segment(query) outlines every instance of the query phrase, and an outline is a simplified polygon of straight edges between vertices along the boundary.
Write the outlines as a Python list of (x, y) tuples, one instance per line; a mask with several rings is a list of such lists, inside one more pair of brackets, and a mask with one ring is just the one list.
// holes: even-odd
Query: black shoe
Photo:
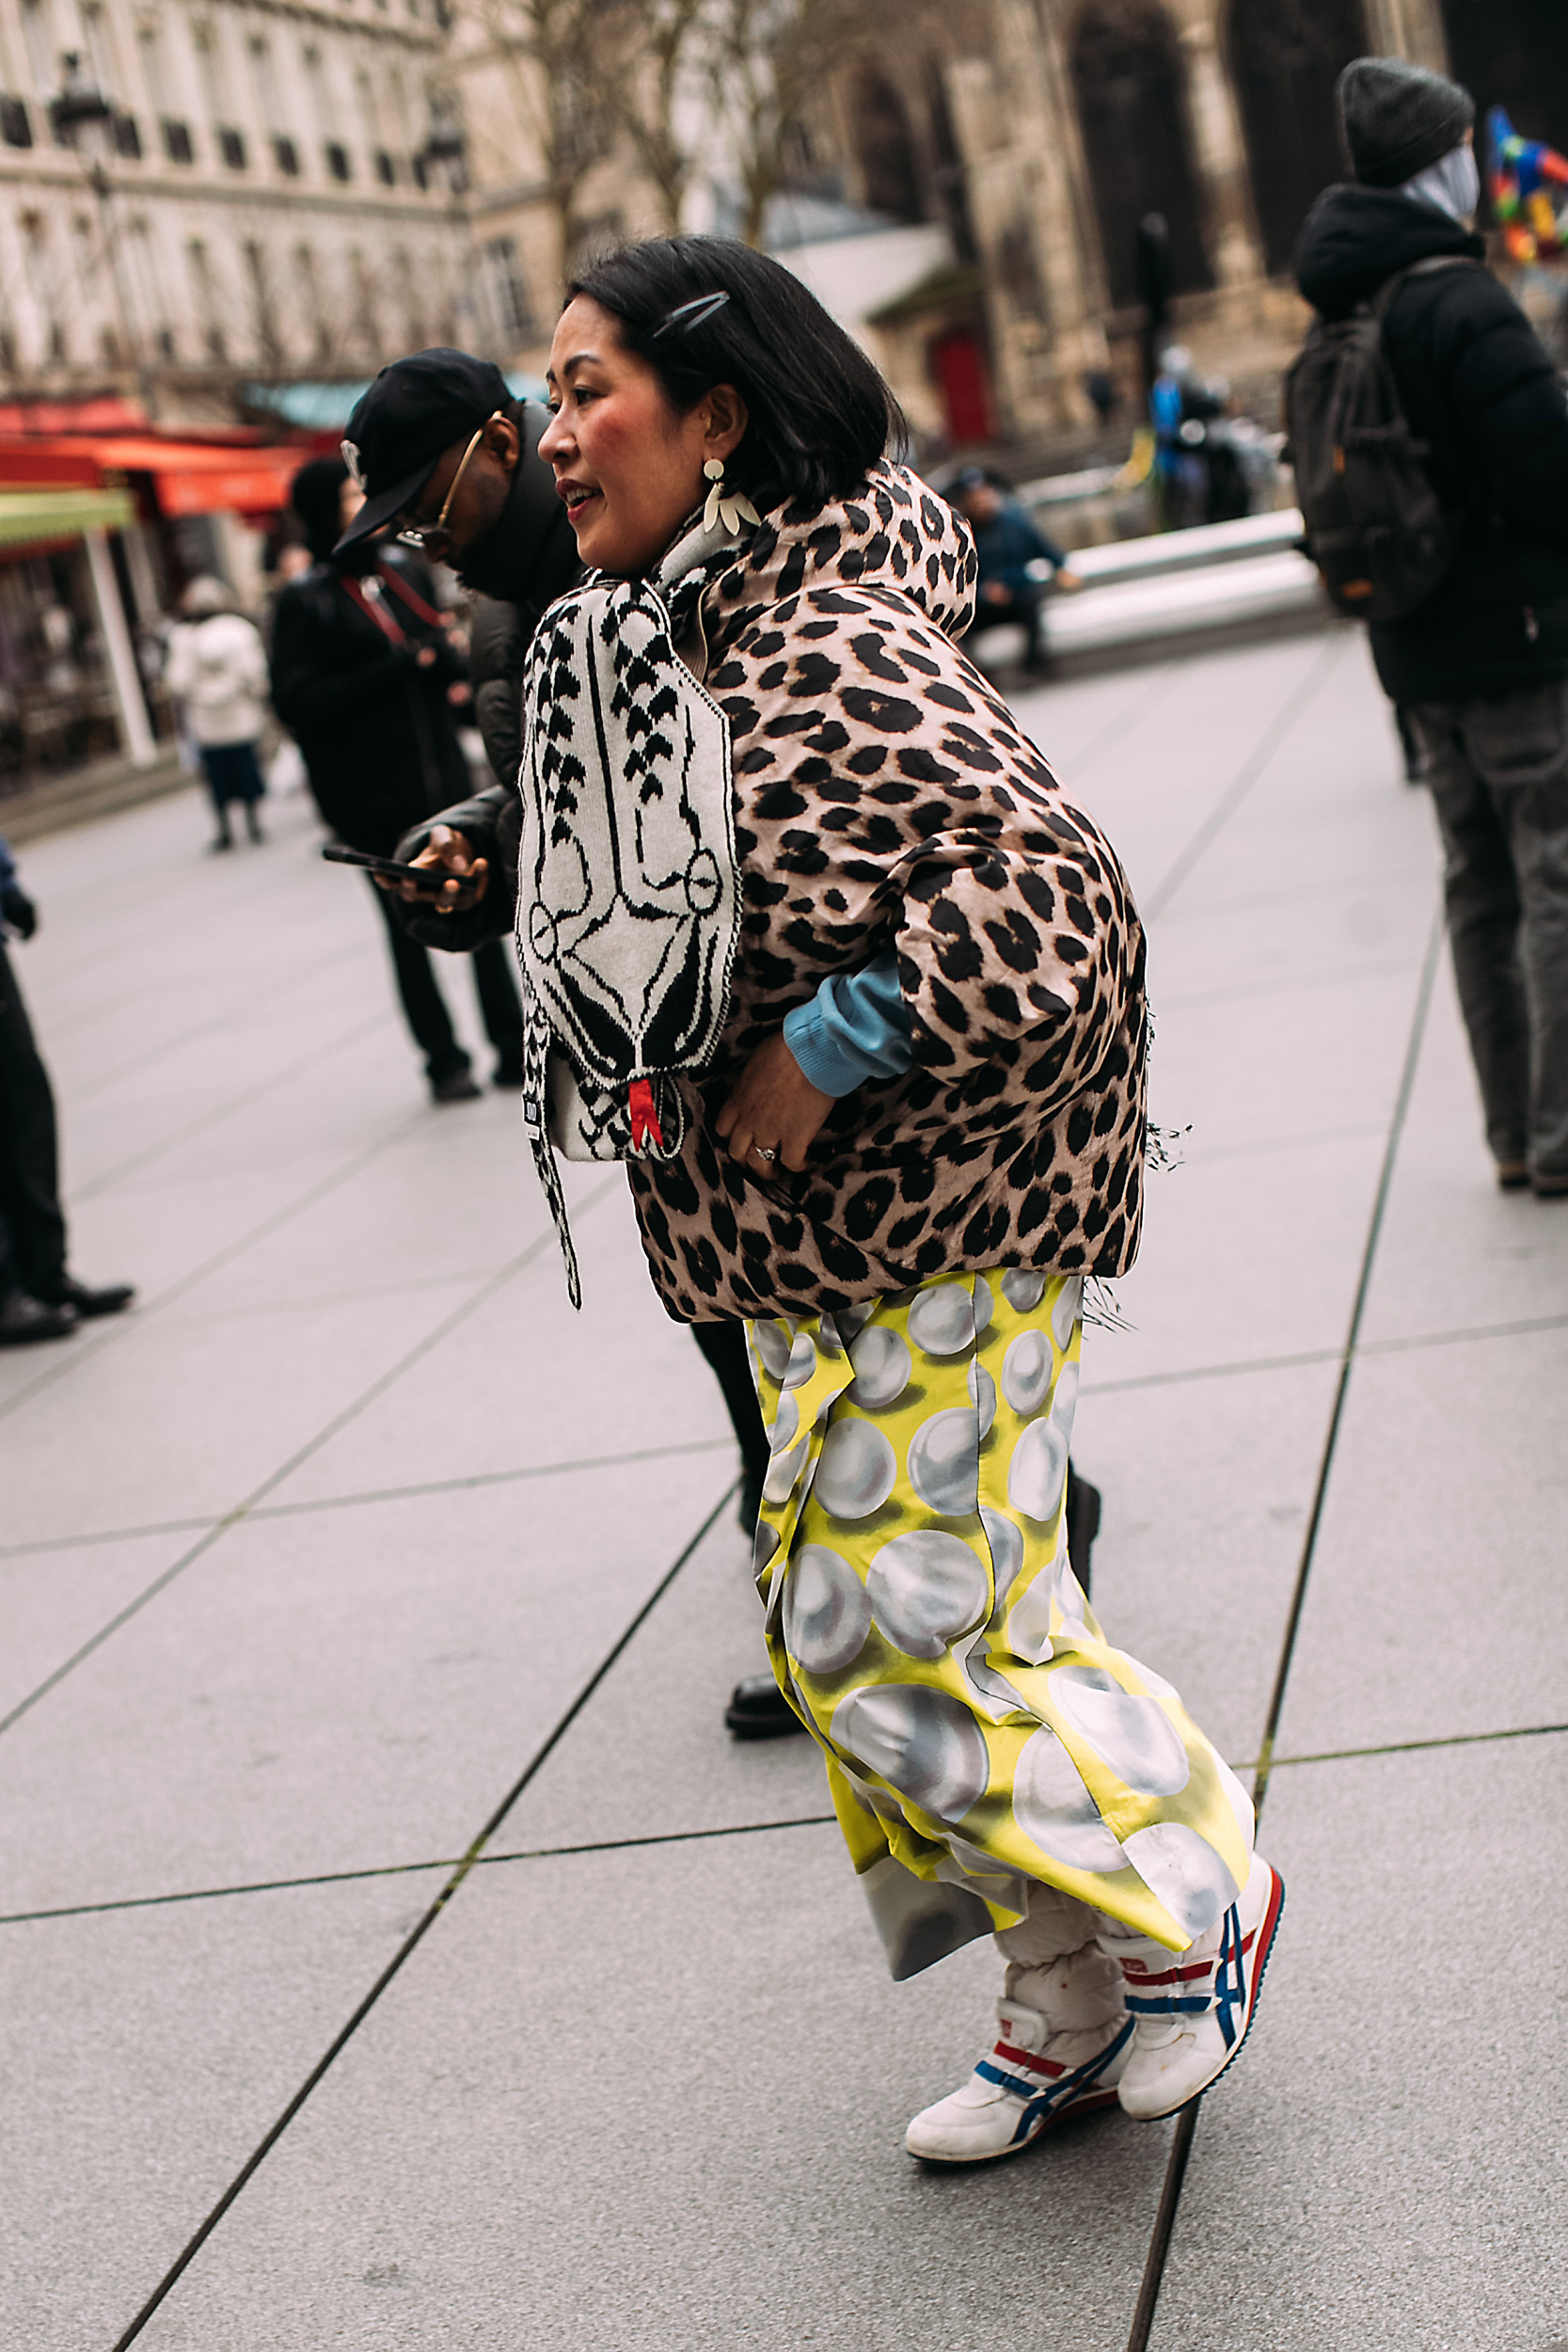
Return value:
[(1069, 1462), (1066, 1510), (1070, 1567), (1086, 1598), (1090, 1591), (1092, 1548), (1100, 1528), (1101, 1516), (1101, 1494), (1096, 1486), (1081, 1477)]
[(482, 1090), (468, 1071), (465, 1069), (431, 1082), (431, 1094), (434, 1104), (442, 1104), (481, 1099)]
[(248, 837), (253, 845), (262, 845), (266, 837), (261, 824), (259, 815), (253, 803), (247, 803), (245, 807), (245, 821)]
[(771, 1673), (745, 1677), (735, 1686), (724, 1717), (726, 1727), (739, 1740), (761, 1740), (804, 1732), (806, 1726), (783, 1695)]
[(131, 1304), (135, 1295), (134, 1285), (120, 1284), (96, 1289), (90, 1288), (72, 1277), (65, 1274), (54, 1284), (36, 1294), (46, 1306), (69, 1309), (80, 1319), (93, 1319), (121, 1312)]
[(763, 1497), (761, 1478), (743, 1477), (739, 1492), (737, 1517), (742, 1533), (750, 1539), (755, 1534)]
[(521, 1064), (500, 1064), (493, 1073), (491, 1084), (497, 1090), (520, 1090), (525, 1083), (525, 1075)]
[(218, 853), (231, 850), (235, 845), (231, 834), (224, 834), (215, 838), (209, 846), (209, 853)]
[(54, 1305), (36, 1299), (22, 1290), (12, 1289), (0, 1295), (0, 1345), (17, 1345), (66, 1337), (76, 1329), (79, 1316), (70, 1305)]

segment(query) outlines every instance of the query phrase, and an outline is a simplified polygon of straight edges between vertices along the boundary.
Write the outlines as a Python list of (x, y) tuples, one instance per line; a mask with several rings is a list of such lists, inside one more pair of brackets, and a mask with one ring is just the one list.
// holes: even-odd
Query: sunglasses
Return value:
[(425, 550), (433, 540), (445, 537), (448, 518), (455, 497), (470, 460), (482, 438), (487, 424), (503, 412), (497, 410), (480, 426), (471, 437), (456, 469), (437, 516), (431, 523), (411, 525), (399, 531), (396, 535), (399, 543), (415, 549)]

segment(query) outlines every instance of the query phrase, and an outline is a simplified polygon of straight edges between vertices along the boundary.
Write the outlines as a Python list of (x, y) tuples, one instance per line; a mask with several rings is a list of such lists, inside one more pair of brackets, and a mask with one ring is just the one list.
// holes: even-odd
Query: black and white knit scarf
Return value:
[(694, 532), (669, 558), (657, 582), (592, 579), (547, 609), (533, 640), (524, 683), (525, 747), (519, 780), (523, 813), (515, 931), (526, 996), (524, 1114), (534, 1158), (561, 1243), (572, 1303), (580, 1307), (580, 1281), (552, 1144), (567, 1159), (673, 1158), (683, 1141), (685, 1111), (674, 1077), (707, 1064), (725, 1025), (740, 913), (728, 722), (674, 648), (677, 632), (694, 612), (714, 555), (711, 539)]

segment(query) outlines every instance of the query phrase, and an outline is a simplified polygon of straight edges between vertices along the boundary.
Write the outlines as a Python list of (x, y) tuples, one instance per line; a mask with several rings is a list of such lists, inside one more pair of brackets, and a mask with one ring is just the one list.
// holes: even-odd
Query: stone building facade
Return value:
[[(430, 151), (430, 87), (445, 38), (431, 0), (4, 0), (0, 8), (0, 402), (76, 398), (94, 392), (138, 396), (161, 421), (230, 421), (246, 385), (368, 374), (396, 353), (459, 334), (467, 242), (466, 221)], [(79, 56), (78, 81), (113, 102), (100, 163), (55, 137), (53, 110), (70, 53)]]
[(860, 97), (844, 114), (847, 151), (863, 195), (891, 185), (889, 119), (908, 144), (912, 199), (947, 218), (955, 253), (951, 270), (889, 306), (875, 322), (917, 421), (944, 421), (955, 439), (1057, 437), (1090, 421), (1085, 375), (1107, 370), (1132, 389), (1142, 318), (1136, 267), (1138, 222), (1154, 212), (1168, 222), (1174, 291), (1169, 326), (1203, 365), (1240, 380), (1271, 378), (1300, 338), (1306, 315), (1288, 280), (1291, 248), (1311, 197), (1338, 174), (1332, 89), (1341, 65), (1360, 53), (1400, 54), (1444, 71), (1449, 53), (1439, 0), (991, 0), (985, 27), (932, 13), (926, 54), (863, 60)]

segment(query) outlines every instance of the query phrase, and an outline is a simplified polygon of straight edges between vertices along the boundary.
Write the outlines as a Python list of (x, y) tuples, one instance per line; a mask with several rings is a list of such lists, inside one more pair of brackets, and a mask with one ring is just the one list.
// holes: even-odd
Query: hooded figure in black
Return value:
[[(451, 691), (466, 680), (466, 666), (442, 622), (428, 568), (404, 549), (372, 540), (332, 553), (358, 501), (341, 458), (313, 459), (296, 475), (291, 496), (316, 564), (278, 597), (273, 629), (271, 685), (274, 708), (297, 740), (321, 815), (341, 840), (369, 853), (389, 857), (402, 834), (468, 789), (468, 771), (457, 736)], [(478, 1093), (467, 1053), (456, 1040), (426, 952), (399, 924), (384, 893), (372, 891), (387, 929), (401, 1000), (437, 1102), (471, 1099)], [(499, 942), (477, 946), (472, 959), (483, 1022), (497, 1055), (496, 1084), (521, 1083), (522, 1017), (511, 960)]]
[(1474, 102), (1461, 87), (1398, 57), (1357, 59), (1338, 81), (1339, 133), (1354, 182), (1327, 189), (1309, 213), (1297, 251), (1300, 292), (1327, 319), (1344, 318), (1407, 270), (1385, 314), (1383, 350), (1433, 485), (1462, 530), (1449, 576), (1417, 612), (1369, 630), (1379, 678), (1410, 729), (1444, 837), (1447, 914), (1454, 966), (1499, 1184), (1568, 1195), (1568, 408), (1555, 366), (1510, 293), (1489, 273), (1472, 218), (1481, 196), (1472, 138)]

